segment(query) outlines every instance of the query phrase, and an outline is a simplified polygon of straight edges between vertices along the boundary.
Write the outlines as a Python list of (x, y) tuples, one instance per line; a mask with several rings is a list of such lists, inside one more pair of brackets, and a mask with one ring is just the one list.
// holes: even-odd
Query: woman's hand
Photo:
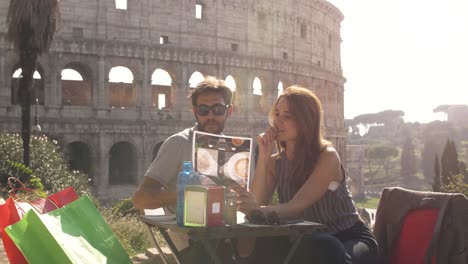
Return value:
[(266, 158), (270, 157), (275, 146), (276, 132), (275, 128), (271, 127), (270, 127), (265, 130), (265, 132), (257, 136), (257, 142), (259, 149), (259, 157), (266, 157)]
[(256, 199), (253, 194), (243, 189), (237, 189), (239, 190), (234, 190), (238, 193), (237, 200), (238, 206), (238, 210), (245, 214), (245, 215), (249, 215), (252, 210), (257, 209), (258, 209), (258, 204)]

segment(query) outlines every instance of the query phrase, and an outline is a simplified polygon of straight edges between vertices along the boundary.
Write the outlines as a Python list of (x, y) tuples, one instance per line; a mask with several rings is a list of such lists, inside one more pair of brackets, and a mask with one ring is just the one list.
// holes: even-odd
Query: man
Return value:
[[(224, 83), (224, 81), (209, 76), (196, 87), (190, 96), (192, 101), (192, 111), (197, 122), (195, 126), (171, 136), (163, 143), (155, 159), (152, 163), (145, 175), (143, 183), (139, 186), (133, 198), (134, 206), (139, 209), (151, 209), (164, 207), (167, 212), (174, 213), (176, 204), (177, 196), (176, 189), (177, 175), (182, 169), (183, 162), (192, 160), (192, 139), (194, 130), (216, 134), (220, 134), (224, 130), (225, 121), (232, 115), (232, 108), (231, 104), (232, 92)], [(171, 237), (179, 250), (183, 249), (181, 252), (183, 264), (185, 259), (190, 259), (190, 263), (206, 263), (208, 255), (203, 252), (202, 246), (192, 243), (188, 244), (188, 239), (172, 232)]]

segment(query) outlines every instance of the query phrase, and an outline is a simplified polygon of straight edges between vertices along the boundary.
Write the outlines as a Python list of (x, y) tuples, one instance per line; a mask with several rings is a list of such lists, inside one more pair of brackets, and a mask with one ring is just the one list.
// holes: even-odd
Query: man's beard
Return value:
[[(207, 120), (206, 122), (202, 123), (197, 119), (197, 128), (199, 131), (216, 134), (220, 134), (223, 131), (224, 127), (224, 122), (225, 121), (221, 122), (211, 119)], [(216, 131), (207, 131), (206, 127), (213, 124), (216, 124), (217, 126), (217, 127)]]

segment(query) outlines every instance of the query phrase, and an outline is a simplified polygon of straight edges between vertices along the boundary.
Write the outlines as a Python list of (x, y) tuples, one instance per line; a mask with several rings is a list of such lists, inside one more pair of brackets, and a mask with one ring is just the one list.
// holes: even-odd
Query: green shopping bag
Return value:
[(88, 263), (120, 264), (133, 263), (101, 215), (88, 196), (85, 195), (65, 206), (57, 209), (46, 214), (39, 214), (34, 210), (29, 210), (19, 222), (5, 228), (5, 230), (30, 264), (43, 263), (55, 263), (60, 264), (71, 263), (75, 264), (77, 263), (90, 264)]

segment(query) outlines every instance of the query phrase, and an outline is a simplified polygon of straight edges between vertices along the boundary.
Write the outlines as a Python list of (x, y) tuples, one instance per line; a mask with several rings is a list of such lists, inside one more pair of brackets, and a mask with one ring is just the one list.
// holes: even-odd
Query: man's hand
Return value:
[(145, 177), (143, 182), (138, 188), (134, 195), (133, 199), (134, 207), (138, 209), (153, 209), (170, 206), (176, 204), (177, 195), (175, 191), (171, 192), (165, 191), (162, 184), (158, 181), (148, 177)]

